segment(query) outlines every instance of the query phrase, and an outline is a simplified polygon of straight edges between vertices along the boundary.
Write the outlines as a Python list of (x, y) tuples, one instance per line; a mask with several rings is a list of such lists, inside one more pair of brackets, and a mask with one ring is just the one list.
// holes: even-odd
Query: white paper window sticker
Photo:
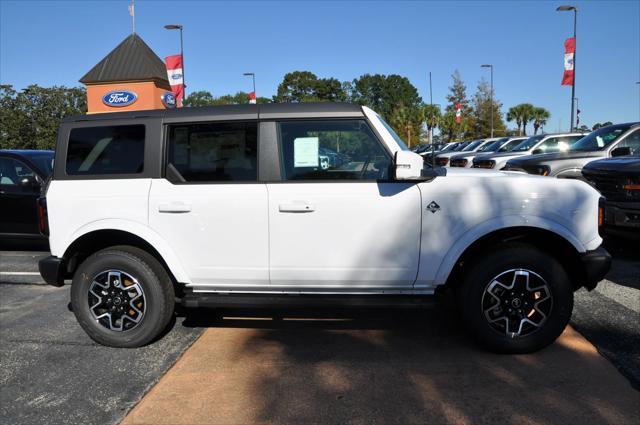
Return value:
[(301, 167), (318, 167), (319, 163), (319, 137), (304, 137), (294, 139), (294, 168)]

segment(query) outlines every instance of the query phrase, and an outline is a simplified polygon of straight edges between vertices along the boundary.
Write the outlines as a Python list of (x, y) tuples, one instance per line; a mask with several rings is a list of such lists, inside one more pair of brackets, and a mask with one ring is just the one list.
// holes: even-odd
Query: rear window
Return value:
[(95, 175), (118, 174), (135, 174), (142, 173), (144, 166), (145, 125), (123, 125), (121, 126), (109, 126), (77, 128), (71, 130), (69, 139), (66, 162), (66, 171), (68, 175)]

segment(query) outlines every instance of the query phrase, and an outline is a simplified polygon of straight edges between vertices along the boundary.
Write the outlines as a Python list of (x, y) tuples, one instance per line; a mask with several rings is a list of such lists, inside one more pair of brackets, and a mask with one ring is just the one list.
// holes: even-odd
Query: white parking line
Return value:
[(0, 272), (0, 276), (9, 275), (17, 275), (15, 276), (22, 275), (27, 275), (32, 276), (38, 275), (39, 277), (40, 273), (38, 272)]

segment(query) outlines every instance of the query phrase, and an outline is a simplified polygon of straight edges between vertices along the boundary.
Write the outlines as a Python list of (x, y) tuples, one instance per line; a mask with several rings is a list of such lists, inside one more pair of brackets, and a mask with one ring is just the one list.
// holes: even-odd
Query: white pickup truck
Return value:
[[(324, 103), (245, 105), (102, 114), (65, 119), (60, 126), (53, 176), (39, 202), (42, 232), (48, 234), (52, 255), (40, 262), (40, 272), (47, 283), (58, 287), (71, 278), (71, 305), (80, 324), (93, 340), (110, 346), (135, 347), (150, 343), (168, 326), (176, 301), (186, 306), (261, 306), (286, 303), (333, 306), (425, 303), (449, 288), (455, 292), (460, 316), (474, 337), (491, 350), (512, 353), (532, 352), (554, 342), (569, 321), (573, 305), (573, 292), (581, 287), (593, 288), (611, 266), (599, 233), (599, 193), (583, 182), (485, 170), (423, 168), (423, 158), (409, 150), (377, 113), (357, 105)], [(320, 157), (332, 156), (330, 163)]]

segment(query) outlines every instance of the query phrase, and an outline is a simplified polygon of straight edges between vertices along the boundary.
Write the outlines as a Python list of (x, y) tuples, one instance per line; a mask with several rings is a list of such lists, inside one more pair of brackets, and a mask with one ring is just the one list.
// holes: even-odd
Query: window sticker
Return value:
[(303, 137), (294, 139), (294, 167), (318, 167), (319, 163), (319, 137)]

